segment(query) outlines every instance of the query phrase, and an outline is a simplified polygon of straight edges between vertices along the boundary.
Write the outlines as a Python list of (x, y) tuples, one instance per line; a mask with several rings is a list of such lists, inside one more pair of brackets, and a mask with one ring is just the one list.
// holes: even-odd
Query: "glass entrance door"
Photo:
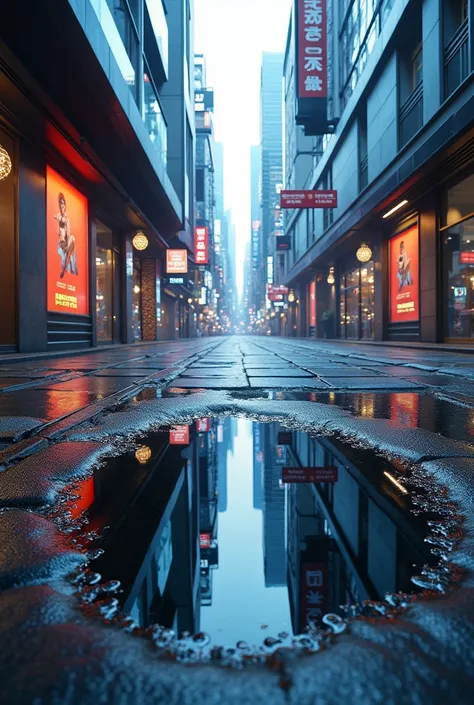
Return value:
[(96, 259), (96, 306), (97, 342), (116, 342), (120, 341), (119, 324), (120, 294), (120, 272), (119, 268), (120, 256), (114, 245), (112, 231), (98, 221), (96, 227), (97, 236)]

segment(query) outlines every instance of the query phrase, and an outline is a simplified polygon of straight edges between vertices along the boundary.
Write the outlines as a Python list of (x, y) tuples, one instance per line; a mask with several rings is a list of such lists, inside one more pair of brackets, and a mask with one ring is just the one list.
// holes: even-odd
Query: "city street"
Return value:
[[(1, 675), (5, 692), (18, 692), (17, 702), (162, 702), (204, 702), (211, 686), (215, 702), (318, 702), (343, 703), (357, 690), (366, 702), (402, 702), (408, 688), (412, 701), (468, 703), (474, 663), (469, 645), (474, 630), (472, 473), (474, 469), (474, 357), (447, 351), (329, 343), (299, 339), (236, 336), (131, 346), (53, 358), (18, 357), (0, 362), (0, 537), (0, 644), (4, 653)], [(286, 465), (304, 474), (309, 468), (338, 468), (330, 482), (307, 477), (300, 485), (285, 479)], [(306, 598), (322, 614), (309, 629), (301, 612)], [(303, 575), (325, 575), (318, 592), (304, 593)], [(199, 660), (207, 665), (190, 669), (185, 662)], [(239, 666), (232, 675), (218, 664)]]

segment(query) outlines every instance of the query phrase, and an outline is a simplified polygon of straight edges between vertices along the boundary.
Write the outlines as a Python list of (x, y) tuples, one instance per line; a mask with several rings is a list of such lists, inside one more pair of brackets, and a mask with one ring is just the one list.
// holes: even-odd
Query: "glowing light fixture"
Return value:
[(401, 208), (408, 203), (407, 199), (403, 200), (383, 215), (384, 220), (385, 219), (392, 215), (392, 214), (396, 212)]
[(191, 304), (193, 303), (193, 299), (192, 298), (188, 298), (187, 302), (189, 303), (187, 304)]
[(133, 288), (133, 292), (136, 294), (140, 293), (140, 287), (137, 285), (136, 284)]
[(334, 270), (334, 266), (329, 267), (329, 271), (327, 279), (327, 283), (331, 285), (335, 283), (335, 277)]
[(365, 263), (370, 261), (372, 257), (372, 251), (370, 247), (364, 242), (358, 249), (356, 253), (356, 257), (360, 262)]
[(12, 166), (11, 160), (9, 154), (6, 149), (4, 149), (0, 144), (0, 181), (7, 178), (11, 172)]
[(145, 234), (141, 231), (137, 232), (132, 241), (134, 248), (139, 251), (143, 251), (147, 248), (149, 243), (148, 239)]
[(151, 449), (147, 446), (140, 446), (135, 452), (135, 457), (138, 462), (143, 465), (147, 463), (151, 459), (152, 455)]
[(288, 297), (288, 301), (291, 303), (293, 303), (295, 300), (295, 296), (293, 290), (290, 290)]

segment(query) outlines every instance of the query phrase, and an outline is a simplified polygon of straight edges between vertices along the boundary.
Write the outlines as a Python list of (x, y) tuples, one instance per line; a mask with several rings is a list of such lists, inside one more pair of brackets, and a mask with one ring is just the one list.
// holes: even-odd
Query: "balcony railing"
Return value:
[(468, 19), (466, 18), (460, 26), (444, 50), (444, 97), (446, 100), (467, 77), (469, 73), (469, 59), (468, 42), (469, 32)]
[(359, 191), (364, 190), (368, 185), (368, 156), (366, 155), (361, 161), (359, 167)]
[(423, 124), (423, 84), (421, 81), (405, 102), (400, 109), (400, 147), (402, 147), (420, 130)]

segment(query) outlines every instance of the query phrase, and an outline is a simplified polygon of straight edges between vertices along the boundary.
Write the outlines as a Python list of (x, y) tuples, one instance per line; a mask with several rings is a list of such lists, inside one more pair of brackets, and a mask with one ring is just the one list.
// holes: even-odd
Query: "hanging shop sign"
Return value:
[(88, 237), (88, 201), (77, 189), (48, 166), (46, 175), (47, 253), (47, 311), (89, 315), (89, 290)]
[(167, 249), (166, 254), (166, 274), (186, 274), (188, 271), (187, 249)]
[(332, 208), (337, 208), (338, 204), (337, 190), (282, 190), (280, 194), (280, 200), (281, 208), (291, 209)]
[(276, 244), (276, 250), (279, 251), (287, 251), (291, 250), (291, 236), (289, 235), (280, 235), (282, 236), (277, 236), (275, 240)]
[(180, 425), (172, 428), (169, 433), (169, 445), (188, 445), (190, 436), (189, 431), (189, 426), (185, 425)]
[(311, 623), (319, 623), (327, 611), (327, 571), (326, 564), (322, 563), (307, 563), (305, 562), (301, 564), (300, 586), (300, 630)]
[(213, 89), (204, 89), (200, 90), (195, 90), (195, 112), (213, 111), (214, 107), (214, 93)]
[(209, 236), (208, 228), (203, 226), (195, 227), (194, 234), (194, 240), (195, 260), (198, 265), (204, 265), (208, 264), (209, 252), (208, 250)]
[(326, 0), (298, 0), (298, 34), (297, 38), (298, 60), (298, 98), (326, 99), (328, 91), (327, 62), (327, 33)]
[(419, 320), (419, 238), (418, 225), (414, 225), (393, 238), (389, 242), (389, 270), (390, 292), (390, 323), (414, 322)]
[(271, 284), (267, 285), (267, 291), (268, 295), (288, 295), (289, 293), (289, 288), (283, 285), (269, 285)]
[(201, 533), (200, 536), (200, 548), (202, 549), (206, 549), (211, 547), (211, 543), (212, 537), (210, 533)]
[(319, 467), (282, 467), (282, 482), (287, 484), (300, 483), (323, 483), (327, 482), (334, 483), (338, 481), (338, 470), (336, 466), (323, 466)]
[(296, 84), (296, 123), (304, 126), (307, 134), (320, 135), (328, 132), (327, 100), (329, 92), (328, 79), (328, 51), (327, 24), (327, 0), (296, 0), (295, 7), (295, 59), (297, 79)]
[(187, 281), (186, 277), (182, 276), (167, 276), (166, 280), (169, 285), (180, 285), (185, 286), (187, 282)]

